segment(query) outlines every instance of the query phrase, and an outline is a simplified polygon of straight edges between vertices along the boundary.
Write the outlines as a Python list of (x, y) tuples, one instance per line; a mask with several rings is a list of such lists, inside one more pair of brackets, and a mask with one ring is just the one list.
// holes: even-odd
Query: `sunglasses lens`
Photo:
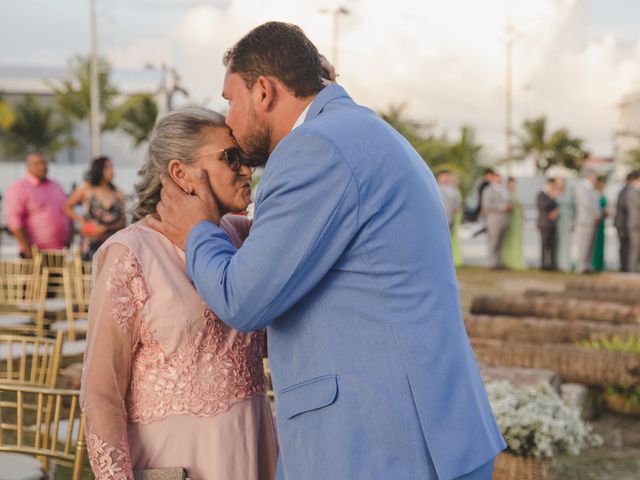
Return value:
[(234, 170), (239, 170), (241, 164), (240, 160), (239, 149), (235, 148), (230, 148), (223, 151), (223, 157), (226, 163)]

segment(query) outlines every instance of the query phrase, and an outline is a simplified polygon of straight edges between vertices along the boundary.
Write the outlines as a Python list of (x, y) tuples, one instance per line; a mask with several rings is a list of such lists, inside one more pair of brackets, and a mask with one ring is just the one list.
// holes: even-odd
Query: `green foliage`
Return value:
[(464, 199), (472, 191), (483, 170), (483, 166), (481, 162), (482, 152), (482, 146), (476, 143), (474, 130), (470, 127), (464, 126), (460, 128), (459, 137), (455, 140), (450, 140), (446, 134), (439, 136), (434, 135), (431, 131), (431, 125), (425, 125), (405, 119), (403, 115), (406, 104), (398, 106), (391, 106), (388, 111), (381, 113), (381, 117), (406, 138), (430, 167), (434, 173), (444, 170), (448, 170), (458, 175), (460, 179), (460, 189)]
[(158, 114), (158, 106), (153, 96), (146, 94), (140, 94), (129, 97), (116, 111), (114, 117), (116, 117), (119, 128), (132, 137), (135, 146), (138, 146), (148, 140), (150, 134), (155, 124)]
[(23, 101), (15, 106), (14, 111), (15, 118), (11, 127), (1, 132), (5, 151), (10, 156), (23, 155), (30, 149), (39, 149), (53, 155), (72, 142), (69, 137), (70, 126), (68, 121), (52, 106), (41, 105), (32, 95), (27, 95)]
[(528, 120), (523, 123), (523, 131), (518, 137), (518, 152), (516, 158), (523, 160), (532, 156), (538, 170), (544, 172), (555, 165), (574, 170), (580, 170), (582, 161), (588, 157), (589, 153), (584, 147), (584, 141), (578, 137), (572, 137), (569, 131), (563, 127), (549, 134), (547, 128), (546, 117), (543, 116), (532, 120)]
[(636, 149), (634, 149), (628, 152), (627, 151), (627, 156), (626, 160), (629, 165), (632, 169), (636, 169), (640, 168), (640, 148)]
[(636, 335), (631, 335), (627, 338), (623, 338), (618, 335), (615, 335), (610, 338), (602, 337), (591, 340), (582, 340), (578, 345), (588, 348), (598, 350), (602, 350), (623, 352), (636, 353), (640, 354), (640, 336)]
[[(625, 339), (621, 338), (618, 334), (610, 338), (603, 337), (592, 340), (584, 340), (578, 343), (581, 346), (596, 350), (624, 352), (640, 354), (640, 335), (631, 335)], [(640, 405), (640, 385), (607, 385), (605, 389), (607, 393), (621, 396), (625, 398), (625, 403), (629, 406), (636, 406)]]
[[(63, 80), (59, 85), (52, 84), (60, 109), (76, 121), (84, 121), (90, 117), (90, 104), (91, 64), (90, 57), (78, 55), (74, 58), (71, 65), (72, 79)], [(117, 118), (113, 117), (114, 101), (118, 93), (116, 87), (111, 83), (110, 78), (111, 67), (107, 61), (101, 58), (98, 62), (98, 78), (100, 107), (105, 116), (105, 120), (101, 126), (101, 130), (111, 130), (117, 127)]]
[(15, 121), (15, 115), (13, 110), (10, 104), (4, 100), (2, 94), (0, 94), (0, 130), (5, 130), (11, 127)]

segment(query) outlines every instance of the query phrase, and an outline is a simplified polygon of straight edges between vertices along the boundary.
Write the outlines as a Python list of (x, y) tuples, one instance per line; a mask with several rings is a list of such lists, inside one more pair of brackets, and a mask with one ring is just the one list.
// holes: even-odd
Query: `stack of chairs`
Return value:
[(72, 312), (73, 290), (73, 280), (72, 280), (74, 261), (74, 255), (69, 249), (52, 250), (41, 250), (34, 247), (33, 252), (34, 262), (39, 266), (39, 270), (38, 274), (43, 277), (46, 288), (45, 300), (44, 307), (46, 316), (54, 320), (61, 317), (68, 317)]
[(71, 298), (69, 302), (71, 306), (67, 311), (65, 319), (54, 322), (51, 326), (51, 331), (63, 331), (66, 336), (65, 350), (64, 354), (72, 356), (73, 353), (81, 354), (84, 350), (84, 338), (86, 334), (88, 323), (88, 312), (92, 281), (91, 266), (91, 262), (82, 261), (79, 255), (75, 255), (73, 266), (70, 272), (71, 284)]
[(65, 341), (62, 354), (65, 359), (69, 358), (80, 360), (85, 350), (85, 338), (88, 322), (88, 309), (91, 286), (91, 262), (83, 262), (78, 251), (60, 250), (34, 250), (34, 257), (41, 268), (42, 283), (47, 285), (44, 303), (45, 317), (50, 317), (50, 322), (45, 322), (48, 329), (52, 332), (62, 331), (65, 336)]
[(29, 333), (41, 336), (45, 335), (45, 315), (46, 277), (41, 275), (40, 258), (19, 260), (4, 260), (0, 261), (0, 317), (0, 333)]
[(1, 477), (22, 480), (45, 478), (53, 478), (53, 469), (63, 465), (70, 469), (72, 480), (80, 480), (85, 453), (84, 418), (79, 405), (79, 391), (55, 389), (60, 364), (64, 333), (59, 331), (55, 338), (49, 338), (34, 336), (0, 335), (0, 467)]

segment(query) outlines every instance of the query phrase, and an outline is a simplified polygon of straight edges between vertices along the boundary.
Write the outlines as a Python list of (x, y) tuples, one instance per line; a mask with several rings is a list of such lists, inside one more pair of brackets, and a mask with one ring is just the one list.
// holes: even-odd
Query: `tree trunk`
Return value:
[(478, 296), (472, 301), (471, 313), (478, 314), (524, 316), (544, 317), (548, 318), (574, 320), (588, 320), (604, 322), (636, 324), (640, 323), (640, 306), (622, 305), (610, 302), (603, 302), (580, 300), (576, 299), (539, 297), (535, 298), (524, 297), (505, 296)]
[(634, 306), (638, 304), (640, 295), (639, 293), (628, 292), (619, 290), (605, 289), (595, 289), (590, 290), (580, 289), (571, 289), (569, 287), (563, 292), (553, 292), (531, 289), (524, 292), (524, 296), (529, 298), (540, 297), (562, 299), (571, 298), (575, 299), (617, 303)]
[(518, 367), (552, 370), (558, 372), (564, 382), (570, 382), (596, 386), (601, 386), (606, 384), (623, 385), (632, 385), (640, 383), (640, 355), (632, 353), (596, 350), (571, 345), (557, 344), (544, 344), (525, 342), (506, 342), (499, 340), (473, 338), (471, 342), (476, 357), (479, 362), (489, 366)]
[(610, 338), (615, 335), (625, 340), (632, 336), (640, 336), (640, 326), (636, 325), (577, 320), (570, 320), (530, 317), (502, 316), (478, 315), (468, 314), (464, 316), (464, 320), (468, 335), (475, 338), (490, 338), (502, 340), (523, 341), (537, 343), (575, 343), (581, 340), (605, 337)]

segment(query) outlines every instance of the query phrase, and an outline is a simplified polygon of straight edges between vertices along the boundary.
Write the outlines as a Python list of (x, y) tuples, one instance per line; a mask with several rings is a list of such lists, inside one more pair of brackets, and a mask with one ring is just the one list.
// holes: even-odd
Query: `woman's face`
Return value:
[(246, 166), (240, 166), (238, 171), (234, 171), (224, 159), (224, 154), (223, 150), (237, 147), (227, 127), (210, 128), (204, 136), (204, 142), (194, 156), (194, 162), (189, 170), (193, 175), (193, 168), (202, 168), (207, 172), (210, 185), (217, 201), (221, 215), (232, 212), (243, 212), (251, 202), (251, 169)]
[(114, 173), (113, 166), (110, 160), (106, 160), (104, 164), (103, 169), (103, 180), (106, 182), (110, 182), (112, 181), (114, 177)]

